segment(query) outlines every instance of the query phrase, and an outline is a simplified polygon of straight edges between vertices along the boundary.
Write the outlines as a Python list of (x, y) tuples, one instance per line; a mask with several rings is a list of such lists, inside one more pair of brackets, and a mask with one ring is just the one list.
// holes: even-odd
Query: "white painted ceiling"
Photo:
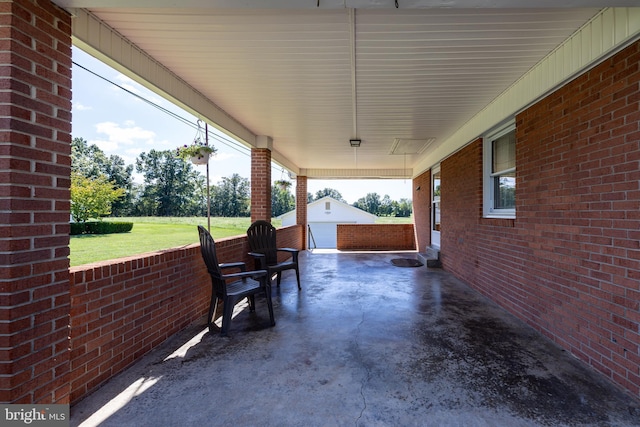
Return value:
[[(225, 1), (176, 1), (57, 0), (62, 7), (87, 9), (222, 108), (256, 135), (272, 136), (274, 151), (299, 168), (319, 171), (370, 169), (386, 176), (385, 170), (411, 168), (429, 148), (428, 144), (446, 139), (598, 12), (599, 8), (575, 8), (563, 7), (524, 9), (516, 1), (400, 1), (397, 10), (393, 1), (360, 0), (352, 2), (317, 0)], [(572, 1), (563, 6), (594, 6), (596, 2)], [(349, 139), (361, 139), (361, 148), (351, 148)], [(478, 8), (485, 3), (515, 8)], [(550, 0), (536, 3), (554, 7)]]

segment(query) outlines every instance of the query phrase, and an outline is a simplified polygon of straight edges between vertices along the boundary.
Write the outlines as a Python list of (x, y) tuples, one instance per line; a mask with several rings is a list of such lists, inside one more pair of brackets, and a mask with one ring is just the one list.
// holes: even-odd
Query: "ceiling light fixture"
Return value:
[(359, 139), (350, 139), (350, 141), (349, 142), (351, 147), (360, 147), (361, 143), (361, 140)]

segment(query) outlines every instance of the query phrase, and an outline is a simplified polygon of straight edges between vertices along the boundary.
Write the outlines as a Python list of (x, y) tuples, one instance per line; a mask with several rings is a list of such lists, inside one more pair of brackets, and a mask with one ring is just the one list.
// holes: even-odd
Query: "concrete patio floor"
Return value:
[(202, 324), (188, 328), (71, 408), (71, 425), (95, 426), (531, 426), (640, 426), (640, 403), (521, 322), (444, 271), (437, 269), (396, 267), (389, 262), (394, 258), (416, 258), (416, 253), (305, 253), (301, 253), (301, 291), (297, 290), (294, 272), (284, 272), (281, 287), (272, 289), (276, 326), (269, 328), (265, 300), (257, 298), (255, 314), (240, 306), (227, 338), (208, 333)]

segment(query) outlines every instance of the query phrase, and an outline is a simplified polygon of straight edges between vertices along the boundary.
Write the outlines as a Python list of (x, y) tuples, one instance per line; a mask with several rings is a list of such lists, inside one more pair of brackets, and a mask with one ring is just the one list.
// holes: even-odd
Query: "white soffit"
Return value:
[[(51, 0), (62, 8), (105, 8), (109, 7), (118, 8), (169, 8), (173, 7), (190, 8), (233, 9), (341, 9), (395, 8), (395, 2), (391, 0), (250, 0), (182, 0), (178, 2), (174, 0)], [(598, 0), (535, 0), (535, 2), (527, 2), (519, 0), (397, 0), (398, 8), (407, 9), (434, 8), (446, 8), (450, 9), (463, 8), (585, 8), (614, 6), (619, 7), (630, 7), (637, 6), (637, 0), (616, 0), (615, 2)]]
[(390, 150), (389, 154), (396, 155), (418, 155), (423, 153), (435, 140), (435, 138), (421, 139), (407, 139), (395, 138)]
[(603, 10), (533, 67), (505, 91), (460, 128), (446, 140), (434, 145), (430, 151), (413, 165), (416, 175), (424, 172), (467, 144), (472, 142), (525, 108), (574, 78), (581, 73), (630, 44), (640, 39), (640, 7), (634, 8), (611, 8)]
[[(263, 2), (264, 9), (230, 7), (232, 3), (213, 0), (201, 9), (190, 9), (197, 1), (182, 1), (179, 8), (153, 9), (167, 2), (57, 0), (58, 4), (73, 7), (96, 7), (87, 11), (79, 10), (74, 22), (74, 38), (112, 61), (132, 78), (146, 81), (188, 109), (212, 120), (250, 144), (255, 144), (255, 134), (273, 138), (273, 160), (296, 173), (302, 168), (318, 176), (388, 176), (405, 175), (408, 168), (417, 175), (557, 84), (614, 48), (639, 29), (638, 9), (610, 9), (599, 15), (599, 9), (497, 9), (419, 8), (431, 2), (399, 0), (401, 8), (395, 9), (392, 2), (368, 1), (369, 9), (345, 9), (320, 0), (321, 8), (282, 8), (293, 1)], [(355, 154), (347, 141), (358, 138), (364, 142)], [(583, 26), (600, 28), (587, 34)]]

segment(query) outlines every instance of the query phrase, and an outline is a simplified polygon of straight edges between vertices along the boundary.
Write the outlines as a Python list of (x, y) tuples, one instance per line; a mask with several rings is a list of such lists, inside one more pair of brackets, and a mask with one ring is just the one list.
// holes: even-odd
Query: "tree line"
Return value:
[[(377, 192), (369, 193), (352, 204), (355, 207), (377, 216), (398, 217), (409, 217), (412, 213), (412, 201), (403, 197), (398, 201), (392, 200), (388, 194), (381, 197)], [(319, 191), (313, 196), (309, 192), (307, 198), (309, 203), (315, 200), (318, 200), (323, 197), (328, 196), (342, 202), (347, 203), (339, 192), (334, 189), (326, 188)]]
[[(173, 150), (152, 150), (141, 154), (136, 158), (135, 165), (127, 165), (119, 155), (107, 155), (98, 147), (81, 138), (74, 138), (72, 142), (71, 171), (71, 215), (76, 222), (108, 216), (207, 216), (206, 176), (196, 170), (192, 164), (177, 157)], [(210, 186), (211, 215), (223, 217), (250, 217), (250, 180), (234, 174)], [(411, 200), (392, 201), (388, 195), (381, 198), (377, 193), (369, 193), (352, 205), (375, 215), (384, 216), (411, 216)], [(278, 216), (295, 208), (295, 197), (291, 192), (291, 181), (279, 180), (272, 185), (272, 216)], [(337, 190), (327, 188), (314, 194), (308, 193), (307, 198), (309, 202), (328, 195), (340, 201), (345, 201)], [(134, 170), (142, 176), (143, 182), (138, 184), (133, 178)]]

